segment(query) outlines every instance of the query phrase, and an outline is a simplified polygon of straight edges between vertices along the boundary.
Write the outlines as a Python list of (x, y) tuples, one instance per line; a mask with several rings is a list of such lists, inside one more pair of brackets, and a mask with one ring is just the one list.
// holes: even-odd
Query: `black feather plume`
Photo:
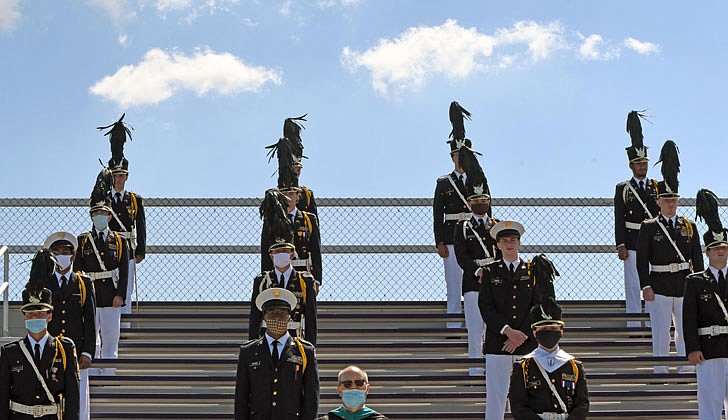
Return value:
[(308, 115), (306, 114), (299, 117), (288, 118), (284, 121), (283, 134), (284, 138), (287, 138), (291, 143), (292, 148), (291, 152), (300, 159), (303, 157), (303, 152), (304, 146), (303, 146), (300, 134), (305, 127), (295, 121), (308, 121), (304, 118)]
[(722, 232), (723, 228), (718, 211), (719, 210), (718, 199), (714, 193), (707, 189), (700, 189), (697, 194), (696, 199), (696, 212), (697, 218), (704, 220), (711, 232)]
[(91, 193), (90, 199), (90, 203), (92, 206), (99, 202), (106, 201), (110, 193), (113, 186), (113, 175), (111, 170), (107, 167), (103, 167), (97, 176), (96, 181)]
[(276, 240), (283, 240), (287, 242), (292, 242), (293, 238), (291, 222), (288, 218), (288, 198), (277, 189), (273, 188), (266, 191), (262, 202), (259, 208), (259, 212), (264, 224), (268, 226), (272, 236)]
[(555, 292), (553, 283), (556, 276), (559, 276), (559, 272), (556, 269), (552, 261), (544, 254), (540, 254), (533, 257), (531, 261), (531, 276), (536, 287), (542, 303), (550, 302), (548, 298), (555, 299)]
[(52, 253), (47, 249), (44, 248), (37, 251), (32, 261), (29, 279), (25, 287), (26, 290), (30, 292), (31, 296), (40, 296), (41, 292), (47, 286), (48, 280), (55, 270), (56, 260)]
[(626, 130), (629, 134), (631, 139), (632, 146), (638, 149), (642, 149), (644, 147), (643, 142), (643, 137), (642, 128), (641, 124), (640, 119), (646, 119), (647, 115), (644, 114), (645, 110), (641, 111), (636, 111), (632, 110), (628, 115), (626, 125)]
[(679, 185), (678, 176), (680, 171), (679, 150), (675, 142), (671, 140), (667, 140), (662, 147), (659, 159), (655, 164), (662, 163), (661, 168), (661, 172), (663, 179), (673, 191), (677, 191)]
[(450, 121), (452, 125), (452, 130), (449, 135), (450, 138), (456, 139), (460, 140), (465, 139), (465, 133), (464, 120), (466, 117), (469, 121), (471, 114), (466, 110), (457, 102), (453, 101), (450, 105), (449, 111), (449, 115)]
[(109, 135), (112, 156), (109, 162), (109, 166), (115, 167), (121, 164), (124, 158), (124, 146), (128, 134), (130, 142), (132, 138), (130, 127), (123, 122), (125, 116), (125, 112), (116, 123), (105, 126), (96, 127), (101, 130), (112, 128), (103, 135), (105, 136)]

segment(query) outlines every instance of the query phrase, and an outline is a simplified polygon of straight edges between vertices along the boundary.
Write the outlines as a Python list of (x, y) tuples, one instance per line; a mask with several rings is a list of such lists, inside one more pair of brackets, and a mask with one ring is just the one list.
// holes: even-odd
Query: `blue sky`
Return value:
[[(267, 163), (264, 147), (280, 138), (284, 118), (309, 113), (303, 137), (307, 157), (302, 178), (321, 197), (427, 197), (433, 194), (435, 178), (451, 169), (446, 139), (449, 132), (448, 105), (454, 99), (474, 114), (465, 129), (479, 151), (494, 197), (612, 197), (615, 183), (627, 177), (625, 119), (630, 109), (647, 109), (654, 124), (642, 124), (653, 163), (664, 140), (673, 138), (682, 150), (681, 195), (693, 197), (698, 188), (709, 187), (720, 196), (728, 196), (723, 170), (726, 152), (726, 21), (728, 3), (715, 1), (691, 8), (677, 2), (478, 1), (270, 0), (120, 0), (58, 1), (0, 0), (0, 36), (2, 95), (0, 105), (0, 197), (87, 197), (102, 161), (110, 158), (108, 140), (94, 127), (113, 123), (123, 112), (134, 131), (125, 153), (131, 163), (130, 187), (146, 197), (256, 197), (275, 184), (275, 163)], [(649, 173), (659, 179), (659, 166)]]

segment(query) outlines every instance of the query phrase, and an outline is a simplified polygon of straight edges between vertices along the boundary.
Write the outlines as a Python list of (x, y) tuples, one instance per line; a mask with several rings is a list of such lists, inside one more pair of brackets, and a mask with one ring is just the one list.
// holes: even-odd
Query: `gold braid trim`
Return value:
[(689, 237), (690, 238), (692, 238), (694, 231), (691, 223), (683, 216), (681, 216), (682, 219), (686, 226), (686, 230), (688, 231)]
[(307, 288), (301, 272), (298, 272), (299, 283), (302, 290), (304, 305), (305, 305), (307, 298)]
[(307, 357), (302, 343), (301, 342), (299, 337), (294, 337), (294, 341), (296, 344), (301, 354), (302, 361), (303, 367), (301, 374), (303, 375), (307, 366)]
[(82, 272), (78, 270), (77, 275), (79, 284), (79, 288), (81, 296), (81, 306), (82, 308), (85, 304), (86, 296), (87, 293), (85, 284), (82, 278)]
[(527, 390), (528, 385), (527, 387), (528, 381), (527, 383), (528, 361), (530, 359), (524, 358), (521, 362), (522, 371), (524, 382), (524, 386)]
[(576, 383), (578, 380), (578, 368), (576, 363), (574, 359), (570, 359), (570, 363), (572, 367), (573, 373), (575, 378), (574, 382)]
[(138, 211), (138, 205), (136, 197), (134, 193), (133, 192), (129, 192), (131, 199), (131, 213), (132, 223), (133, 223)]
[(66, 367), (66, 363), (67, 363), (65, 350), (60, 339), (61, 336), (55, 338), (56, 342), (56, 348), (53, 359), (53, 363), (55, 363), (60, 349), (61, 358), (62, 362), (63, 369), (65, 372)]
[(303, 213), (305, 225), (308, 231), (311, 232), (312, 232), (312, 224), (310, 218), (307, 214), (306, 212), (301, 212)]

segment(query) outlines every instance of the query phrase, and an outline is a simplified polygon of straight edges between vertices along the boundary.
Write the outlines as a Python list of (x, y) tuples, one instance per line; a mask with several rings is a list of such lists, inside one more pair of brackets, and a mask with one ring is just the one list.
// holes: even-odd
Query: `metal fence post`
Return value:
[(7, 246), (3, 246), (0, 250), (0, 254), (3, 255), (4, 261), (4, 273), (2, 287), (1, 285), (3, 296), (3, 337), (9, 336), (9, 276), (9, 252)]

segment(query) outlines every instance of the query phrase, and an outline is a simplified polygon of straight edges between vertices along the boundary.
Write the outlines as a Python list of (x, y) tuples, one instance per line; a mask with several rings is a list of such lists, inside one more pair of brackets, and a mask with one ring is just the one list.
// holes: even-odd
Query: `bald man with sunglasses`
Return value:
[(338, 373), (338, 380), (337, 393), (342, 400), (342, 404), (337, 408), (324, 415), (315, 420), (347, 420), (351, 419), (362, 420), (388, 420), (387, 417), (366, 406), (365, 402), (370, 390), (370, 386), (366, 372), (361, 368), (352, 365), (345, 368)]

